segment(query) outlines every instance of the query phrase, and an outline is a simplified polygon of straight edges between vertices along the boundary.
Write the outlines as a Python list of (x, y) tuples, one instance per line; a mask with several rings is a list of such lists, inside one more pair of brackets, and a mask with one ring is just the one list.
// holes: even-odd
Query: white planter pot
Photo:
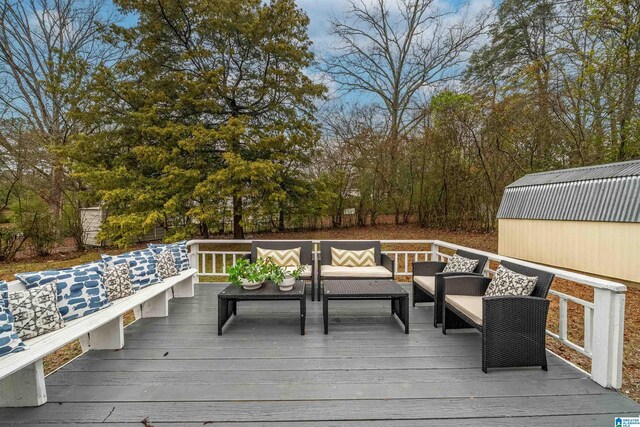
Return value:
[(241, 283), (243, 288), (246, 290), (255, 290), (261, 287), (263, 283), (264, 282), (253, 282), (246, 279), (241, 279)]
[(287, 276), (283, 281), (283, 282), (279, 284), (279, 287), (281, 291), (288, 291), (292, 290), (294, 285), (295, 285), (295, 278)]

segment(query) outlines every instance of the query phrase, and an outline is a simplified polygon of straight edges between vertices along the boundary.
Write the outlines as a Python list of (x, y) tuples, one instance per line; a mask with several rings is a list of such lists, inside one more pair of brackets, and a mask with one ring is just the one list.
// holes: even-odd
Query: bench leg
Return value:
[(168, 316), (168, 306), (169, 294), (171, 291), (170, 289), (154, 297), (142, 304), (141, 311), (141, 318), (158, 317), (164, 317)]
[(178, 284), (173, 287), (174, 293), (174, 298), (181, 298), (192, 297), (195, 295), (194, 288), (194, 275), (184, 280)]
[(42, 359), (5, 378), (0, 381), (0, 407), (31, 407), (43, 405), (47, 400), (43, 363)]
[(123, 316), (118, 317), (91, 332), (80, 340), (83, 351), (94, 350), (116, 350), (124, 347), (124, 331)]

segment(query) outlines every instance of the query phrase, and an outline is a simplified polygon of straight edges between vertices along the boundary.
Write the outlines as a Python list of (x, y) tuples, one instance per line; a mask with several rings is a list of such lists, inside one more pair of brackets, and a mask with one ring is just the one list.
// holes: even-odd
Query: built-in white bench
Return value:
[[(114, 301), (111, 306), (92, 314), (66, 323), (64, 328), (23, 342), (29, 347), (24, 351), (0, 357), (0, 407), (14, 407), (37, 406), (44, 404), (47, 400), (43, 362), (42, 358), (79, 338), (83, 351), (94, 350), (114, 350), (124, 348), (124, 334), (123, 315), (133, 309), (136, 318), (161, 317), (168, 317), (168, 301), (172, 298), (194, 297), (194, 286), (197, 270), (192, 268), (181, 272), (178, 276), (171, 277), (161, 282), (140, 290), (133, 295)], [(10, 292), (25, 288), (19, 281), (9, 283)]]

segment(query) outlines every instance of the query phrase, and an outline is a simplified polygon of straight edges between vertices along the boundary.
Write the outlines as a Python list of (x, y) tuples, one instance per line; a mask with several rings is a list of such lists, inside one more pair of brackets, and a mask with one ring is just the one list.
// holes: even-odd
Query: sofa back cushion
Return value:
[(190, 268), (189, 253), (186, 245), (186, 241), (176, 242), (178, 243), (166, 244), (149, 244), (148, 246), (157, 256), (164, 250), (168, 250), (172, 254), (175, 264), (176, 268), (178, 272), (186, 270)]
[(9, 305), (15, 320), (14, 326), (17, 333), (21, 339), (30, 339), (60, 329), (64, 326), (64, 321), (57, 307), (57, 290), (55, 282), (22, 291), (10, 293), (9, 300)]
[(345, 249), (331, 248), (332, 266), (353, 267), (372, 267), (376, 266), (375, 255), (375, 249), (371, 248), (363, 250), (349, 250)]
[(15, 330), (14, 323), (14, 318), (9, 308), (9, 297), (8, 286), (6, 282), (0, 280), (0, 356), (25, 350), (26, 346), (19, 337)]
[(300, 257), (301, 247), (280, 250), (257, 247), (256, 251), (257, 255), (257, 259), (265, 260), (269, 259), (278, 266), (283, 267), (296, 267), (301, 265)]
[(101, 262), (96, 262), (65, 269), (15, 274), (17, 278), (29, 289), (49, 284), (55, 283), (57, 291), (57, 305), (62, 317), (66, 321), (88, 315), (110, 305), (104, 286), (104, 272), (105, 264)]
[(157, 265), (154, 251), (151, 249), (144, 249), (113, 256), (102, 255), (104, 261), (109, 265), (116, 265), (122, 263), (126, 263), (129, 267), (130, 276), (133, 287), (136, 291), (143, 288), (160, 282), (162, 280), (157, 273)]
[(489, 284), (485, 293), (485, 297), (496, 296), (528, 296), (532, 294), (535, 288), (538, 278), (526, 276), (512, 271), (501, 265), (498, 268), (492, 280)]

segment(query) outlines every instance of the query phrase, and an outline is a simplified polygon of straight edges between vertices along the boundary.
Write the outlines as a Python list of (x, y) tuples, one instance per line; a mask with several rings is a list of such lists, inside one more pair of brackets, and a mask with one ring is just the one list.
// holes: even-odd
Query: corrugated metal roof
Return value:
[(600, 179), (640, 175), (640, 160), (629, 161), (600, 165), (552, 171), (529, 174), (511, 184), (506, 188), (534, 185), (591, 180)]
[(523, 177), (506, 188), (497, 216), (500, 218), (621, 222), (640, 222), (640, 161), (626, 162), (532, 174)]

